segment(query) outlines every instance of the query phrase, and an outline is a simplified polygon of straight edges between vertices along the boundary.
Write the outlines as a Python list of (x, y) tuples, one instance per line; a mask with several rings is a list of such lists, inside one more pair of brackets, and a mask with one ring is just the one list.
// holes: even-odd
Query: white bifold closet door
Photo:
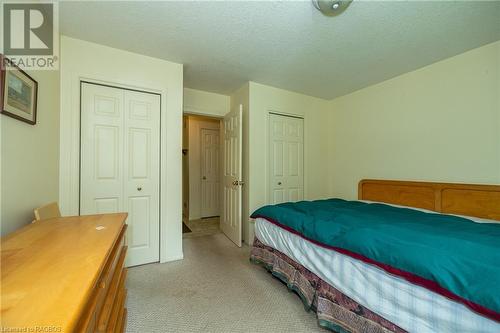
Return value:
[(303, 119), (299, 118), (273, 114), (269, 114), (269, 154), (269, 197), (271, 204), (276, 204), (284, 202), (290, 202), (303, 200), (304, 193), (303, 142)]
[(131, 266), (159, 261), (159, 212), (160, 120), (160, 96), (155, 94), (128, 90), (88, 83), (82, 83), (81, 92), (81, 136), (80, 215), (122, 212), (128, 212), (127, 246), (128, 250), (126, 265)]

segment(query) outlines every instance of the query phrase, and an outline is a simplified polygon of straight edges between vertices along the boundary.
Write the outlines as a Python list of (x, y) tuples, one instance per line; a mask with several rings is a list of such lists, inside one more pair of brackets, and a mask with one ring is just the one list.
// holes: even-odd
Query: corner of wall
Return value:
[(332, 171), (329, 178), (329, 190), (332, 195), (347, 198), (356, 198), (357, 182), (363, 178), (372, 178), (477, 183), (500, 182), (500, 41), (466, 52), (335, 99), (330, 102), (329, 167)]

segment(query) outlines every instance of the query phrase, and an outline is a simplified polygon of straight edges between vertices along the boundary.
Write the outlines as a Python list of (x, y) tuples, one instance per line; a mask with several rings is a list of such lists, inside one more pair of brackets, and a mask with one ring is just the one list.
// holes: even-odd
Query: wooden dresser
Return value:
[(33, 223), (1, 239), (1, 299), (0, 332), (124, 332), (127, 313), (125, 306), (126, 293), (125, 284), (127, 269), (123, 267), (127, 248), (125, 244), (125, 234), (127, 213), (56, 218)]

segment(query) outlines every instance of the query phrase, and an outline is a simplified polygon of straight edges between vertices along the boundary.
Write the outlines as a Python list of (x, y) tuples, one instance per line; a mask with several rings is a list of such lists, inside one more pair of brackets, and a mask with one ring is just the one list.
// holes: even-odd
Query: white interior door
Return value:
[(220, 216), (219, 207), (220, 188), (219, 175), (219, 130), (201, 128), (200, 132), (201, 144), (201, 216), (203, 217)]
[(269, 145), (270, 159), (269, 196), (272, 204), (276, 204), (286, 202), (303, 200), (303, 119), (273, 114), (269, 114)]
[(131, 266), (159, 261), (159, 164), (160, 142), (159, 132), (160, 120), (160, 95), (132, 91), (93, 84), (83, 83), (82, 88), (81, 131), (81, 170), (80, 193), (80, 211), (81, 215), (120, 212), (124, 211), (129, 213), (127, 235), (128, 253), (125, 265)]
[(238, 246), (241, 247), (242, 241), (242, 187), (243, 183), (242, 178), (242, 105), (237, 109), (232, 111), (224, 117), (223, 126), (223, 147), (224, 151), (223, 160), (223, 212), (221, 222), (221, 228), (225, 235)]

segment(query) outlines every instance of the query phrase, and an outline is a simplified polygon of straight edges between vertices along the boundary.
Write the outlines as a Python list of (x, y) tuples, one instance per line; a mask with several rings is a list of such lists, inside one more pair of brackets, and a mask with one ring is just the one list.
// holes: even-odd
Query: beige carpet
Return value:
[(249, 332), (328, 332), (318, 327), (315, 313), (305, 311), (299, 298), (295, 293), (289, 292), (286, 286), (273, 277), (264, 269), (249, 262), (249, 247), (237, 248), (221, 233), (214, 235), (184, 239), (184, 260), (165, 264), (154, 264), (135, 267), (129, 270), (127, 285), (128, 289), (127, 307), (128, 311), (127, 332)]
[(191, 231), (190, 233), (184, 233), (182, 238), (191, 238), (203, 236), (213, 235), (221, 232), (220, 227), (219, 217), (214, 217), (210, 218), (206, 218), (194, 220), (188, 220), (183, 222), (188, 226)]

